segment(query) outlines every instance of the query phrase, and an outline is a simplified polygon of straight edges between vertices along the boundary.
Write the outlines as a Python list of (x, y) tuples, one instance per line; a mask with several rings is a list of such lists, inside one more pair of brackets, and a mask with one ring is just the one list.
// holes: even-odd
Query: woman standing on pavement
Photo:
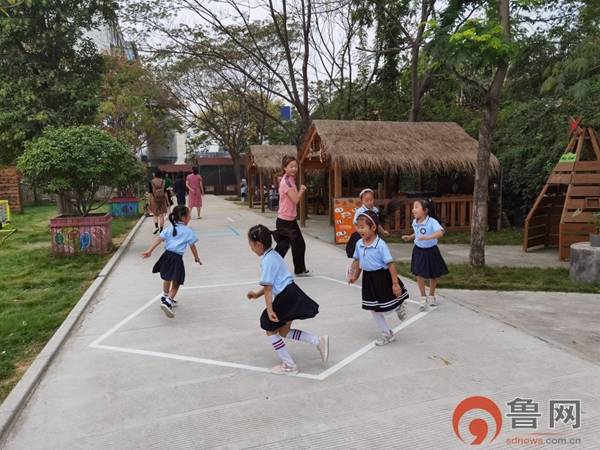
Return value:
[(179, 172), (177, 176), (175, 182), (174, 189), (177, 199), (177, 206), (185, 206), (186, 192), (186, 185), (183, 173)]
[(295, 179), (298, 169), (297, 161), (295, 157), (285, 156), (282, 162), (282, 166), (284, 173), (279, 185), (279, 201), (278, 216), (276, 222), (276, 228), (280, 233), (275, 250), (284, 258), (291, 245), (294, 267), (294, 271), (296, 275), (303, 275), (308, 274), (305, 263), (305, 252), (306, 248), (304, 240), (296, 219), (297, 213), (297, 206), (306, 190), (306, 186), (302, 185), (298, 191)]
[(203, 181), (202, 177), (198, 173), (198, 168), (193, 166), (192, 172), (194, 173), (188, 175), (186, 179), (186, 186), (189, 192), (188, 201), (188, 205), (191, 214), (193, 208), (197, 208), (197, 218), (201, 219), (202, 198), (204, 194)]
[(166, 189), (166, 184), (161, 171), (157, 169), (154, 173), (152, 179), (149, 184), (149, 197), (150, 203), (149, 208), (153, 216), (155, 228), (154, 233), (155, 234), (162, 232), (164, 226), (165, 216), (168, 212), (169, 207)]

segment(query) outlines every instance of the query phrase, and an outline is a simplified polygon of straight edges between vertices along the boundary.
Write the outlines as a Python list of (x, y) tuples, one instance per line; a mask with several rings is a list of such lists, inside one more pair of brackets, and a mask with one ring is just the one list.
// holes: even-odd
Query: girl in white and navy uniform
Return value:
[(329, 351), (329, 336), (317, 336), (305, 331), (291, 328), (292, 320), (301, 320), (315, 317), (318, 313), (319, 305), (309, 297), (296, 284), (281, 255), (272, 249), (272, 232), (266, 227), (262, 225), (256, 225), (249, 229), (248, 238), (250, 247), (254, 253), (261, 257), (261, 279), (258, 283), (263, 287), (258, 291), (251, 291), (247, 293), (248, 300), (257, 299), (264, 296), (266, 307), (260, 318), (260, 326), (265, 331), (273, 348), (281, 360), (281, 364), (273, 368), (271, 372), (277, 374), (298, 374), (298, 369), (288, 350), (283, 338), (287, 338), (311, 344), (316, 347), (324, 364), (327, 360)]
[[(379, 218), (381, 224), (381, 219), (379, 209), (374, 204), (374, 191), (369, 188), (365, 188), (360, 192), (359, 197), (361, 202), (361, 206), (355, 209), (353, 223), (356, 227), (359, 216), (367, 211), (373, 211)], [(356, 230), (350, 237), (346, 247), (346, 253), (348, 258), (353, 258), (356, 243), (362, 238)], [(384, 235), (384, 236), (389, 234), (380, 224), (378, 227), (378, 233)]]
[[(420, 310), (424, 311), (429, 306), (436, 307), (437, 303), (435, 295), (438, 277), (448, 274), (448, 269), (437, 245), (438, 241), (444, 235), (445, 230), (435, 216), (434, 204), (430, 201), (421, 199), (414, 202), (412, 210), (414, 218), (412, 225), (414, 234), (402, 236), (402, 240), (409, 241), (414, 240), (415, 244), (412, 255), (411, 266), (411, 271), (416, 277), (421, 296), (419, 302)], [(426, 295), (425, 279), (430, 280), (430, 287), (429, 296)]]
[(145, 258), (150, 257), (153, 251), (163, 242), (165, 242), (165, 251), (158, 260), (153, 268), (153, 273), (160, 273), (163, 283), (163, 293), (161, 297), (161, 308), (168, 318), (174, 318), (173, 307), (178, 305), (175, 297), (180, 286), (184, 284), (185, 278), (185, 269), (183, 261), (183, 256), (187, 247), (190, 247), (196, 263), (201, 264), (195, 244), (198, 240), (193, 230), (187, 226), (191, 218), (189, 209), (185, 206), (177, 205), (169, 216), (169, 220), (172, 226), (162, 231), (158, 238), (150, 248), (141, 255)]
[(398, 275), (387, 244), (378, 234), (379, 220), (377, 214), (372, 211), (367, 211), (358, 215), (357, 228), (361, 238), (357, 243), (353, 257), (354, 261), (348, 283), (355, 283), (363, 270), (362, 295), (362, 309), (370, 310), (376, 323), (382, 334), (380, 338), (375, 341), (376, 345), (383, 346), (394, 340), (394, 335), (385, 318), (385, 314), (395, 311), (401, 321), (406, 319), (407, 311), (404, 302), (409, 295)]

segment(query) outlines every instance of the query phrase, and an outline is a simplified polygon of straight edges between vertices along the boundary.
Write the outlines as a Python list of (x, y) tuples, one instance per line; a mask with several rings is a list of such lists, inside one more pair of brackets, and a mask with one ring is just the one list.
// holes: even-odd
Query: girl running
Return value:
[(252, 251), (261, 257), (261, 279), (259, 283), (263, 289), (247, 292), (247, 298), (251, 300), (264, 296), (266, 307), (260, 318), (260, 326), (266, 333), (273, 348), (282, 362), (270, 371), (275, 374), (291, 375), (299, 372), (296, 364), (288, 351), (283, 338), (288, 338), (310, 344), (317, 348), (325, 365), (328, 358), (329, 350), (329, 336), (317, 336), (305, 331), (291, 328), (293, 320), (301, 320), (315, 317), (318, 313), (319, 305), (306, 295), (295, 283), (281, 255), (272, 249), (272, 232), (262, 224), (251, 227), (248, 233), (249, 244)]
[(185, 278), (185, 269), (183, 261), (183, 255), (187, 246), (189, 245), (196, 263), (201, 264), (195, 244), (198, 240), (193, 230), (187, 226), (191, 218), (189, 209), (185, 206), (177, 205), (169, 216), (169, 220), (172, 226), (161, 232), (159, 237), (148, 250), (142, 253), (143, 258), (149, 258), (153, 252), (164, 240), (165, 244), (165, 251), (158, 260), (153, 268), (153, 273), (159, 272), (163, 281), (163, 293), (161, 297), (161, 308), (168, 318), (174, 318), (173, 307), (178, 306), (175, 297), (180, 286), (184, 284)]
[(295, 275), (305, 275), (309, 273), (306, 267), (305, 260), (305, 255), (306, 245), (296, 219), (297, 213), (297, 206), (306, 191), (306, 186), (302, 185), (299, 190), (296, 187), (295, 177), (298, 170), (298, 166), (296, 158), (291, 156), (284, 156), (282, 162), (282, 166), (284, 173), (279, 185), (279, 199), (278, 214), (276, 222), (277, 231), (280, 232), (275, 250), (284, 258), (291, 245)]
[[(353, 221), (354, 225), (356, 226), (359, 215), (367, 211), (372, 211), (379, 216), (379, 209), (374, 204), (374, 191), (369, 188), (365, 188), (360, 192), (359, 197), (361, 202), (361, 206), (355, 209), (355, 213)], [(349, 258), (353, 258), (355, 248), (357, 243), (361, 238), (360, 234), (356, 231), (351, 235), (346, 247), (346, 253)], [(378, 233), (384, 236), (390, 235), (380, 224), (378, 228)], [(381, 224), (381, 217), (380, 222)]]
[[(437, 303), (435, 295), (438, 277), (448, 274), (448, 269), (437, 245), (439, 239), (443, 237), (445, 231), (436, 217), (433, 202), (421, 199), (414, 202), (412, 211), (414, 218), (412, 225), (414, 234), (401, 236), (405, 242), (414, 240), (415, 244), (412, 255), (411, 266), (411, 272), (416, 276), (420, 294), (419, 306), (421, 311), (425, 311), (428, 306), (436, 307)], [(425, 283), (426, 278), (430, 283), (429, 295), (427, 297)]]
[(393, 341), (395, 337), (385, 318), (385, 314), (394, 310), (401, 321), (406, 320), (407, 312), (404, 302), (409, 295), (398, 275), (388, 247), (384, 240), (380, 238), (378, 234), (379, 220), (377, 214), (372, 211), (367, 211), (358, 215), (357, 228), (361, 238), (357, 243), (353, 257), (354, 261), (348, 280), (350, 284), (356, 282), (362, 270), (364, 274), (362, 286), (362, 309), (370, 310), (375, 321), (382, 334), (374, 343), (378, 346), (383, 346)]

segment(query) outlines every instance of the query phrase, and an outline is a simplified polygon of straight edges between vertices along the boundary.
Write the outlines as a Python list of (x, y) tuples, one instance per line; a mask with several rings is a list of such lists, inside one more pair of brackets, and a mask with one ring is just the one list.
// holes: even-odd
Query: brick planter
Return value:
[(135, 197), (119, 197), (111, 199), (111, 215), (114, 217), (122, 217), (135, 216), (139, 215), (139, 199)]
[(76, 216), (60, 216), (50, 220), (50, 226), (52, 245), (52, 252), (56, 255), (72, 255), (88, 253), (91, 254), (104, 254), (109, 252), (112, 247), (111, 234), (111, 228), (112, 216), (108, 214), (97, 214), (84, 217)]

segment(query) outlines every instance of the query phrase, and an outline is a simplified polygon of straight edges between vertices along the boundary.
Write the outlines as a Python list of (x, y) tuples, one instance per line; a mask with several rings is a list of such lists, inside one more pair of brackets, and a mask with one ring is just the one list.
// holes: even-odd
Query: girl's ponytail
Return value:
[(168, 217), (168, 218), (171, 223), (173, 227), (173, 231), (172, 235), (174, 238), (177, 234), (176, 226), (175, 213), (173, 212), (171, 212)]
[(438, 217), (435, 206), (434, 202), (430, 199), (423, 199), (422, 202), (422, 206), (426, 209), (429, 216), (439, 222), (442, 227), (443, 225), (442, 220)]
[(188, 217), (189, 211), (187, 207), (182, 205), (179, 205), (174, 208), (172, 213), (170, 213), (168, 217), (173, 227), (173, 236), (177, 236), (176, 223), (179, 222), (184, 217)]

